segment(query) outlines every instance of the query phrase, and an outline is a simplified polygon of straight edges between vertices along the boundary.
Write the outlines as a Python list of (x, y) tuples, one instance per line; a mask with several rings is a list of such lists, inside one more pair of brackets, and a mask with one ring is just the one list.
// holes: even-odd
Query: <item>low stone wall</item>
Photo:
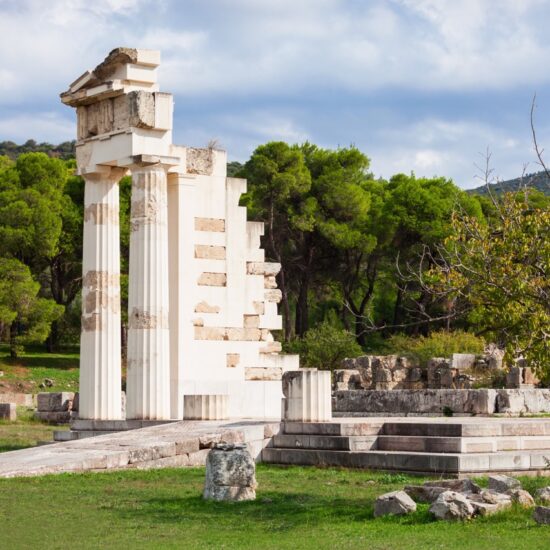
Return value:
[(420, 415), (440, 415), (447, 411), (455, 414), (488, 415), (499, 413), (511, 415), (545, 413), (550, 411), (550, 389), (485, 389), (469, 390), (424, 389), (420, 390), (346, 390), (333, 392), (332, 412), (339, 416), (349, 416)]
[(4, 392), (0, 394), (0, 403), (15, 403), (16, 405), (29, 407), (30, 408), (34, 407), (36, 399), (33, 394), (18, 393), (10, 392)]
[(59, 424), (68, 423), (71, 418), (71, 413), (75, 396), (74, 392), (45, 392), (37, 394), (37, 410), (34, 415), (37, 419), (55, 424)]

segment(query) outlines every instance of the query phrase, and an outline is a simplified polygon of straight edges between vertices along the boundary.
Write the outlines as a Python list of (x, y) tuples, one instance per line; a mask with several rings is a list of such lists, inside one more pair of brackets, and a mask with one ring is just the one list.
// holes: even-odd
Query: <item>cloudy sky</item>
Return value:
[(269, 140), (308, 141), (330, 148), (355, 144), (371, 158), (374, 174), (386, 177), (398, 172), (448, 176), (464, 188), (480, 185), (475, 177), (482, 153), (490, 148), (495, 175), (505, 179), (519, 175), (527, 162), (529, 171), (537, 171), (530, 139), (529, 112), (533, 93), (537, 94), (537, 128), (539, 140), (550, 149), (550, 34), (550, 0), (81, 0), (0, 0), (0, 140), (24, 141), (30, 138), (58, 143), (75, 135), (74, 112), (59, 103), (58, 94), (86, 69), (96, 66), (113, 47), (124, 46), (161, 49), (163, 62), (159, 74), (161, 90), (174, 93), (176, 105), (174, 138), (177, 143), (202, 146), (214, 138), (227, 150), (231, 160), (246, 160), (256, 146)]

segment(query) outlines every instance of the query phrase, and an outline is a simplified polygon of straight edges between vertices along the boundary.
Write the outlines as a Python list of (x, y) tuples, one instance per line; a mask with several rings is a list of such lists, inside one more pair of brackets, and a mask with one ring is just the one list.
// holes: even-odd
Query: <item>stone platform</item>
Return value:
[(0, 477), (21, 477), (66, 472), (103, 471), (114, 469), (143, 469), (167, 467), (201, 466), (205, 464), (206, 456), (213, 444), (220, 442), (234, 443), (246, 443), (249, 450), (256, 460), (260, 459), (262, 449), (280, 428), (280, 422), (250, 421), (183, 421), (97, 436), (4, 453), (0, 453)]
[(466, 418), (399, 418), (393, 417), (367, 419), (350, 418), (321, 423), (307, 423), (285, 422), (280, 433), (274, 436), (271, 443), (262, 453), (262, 462), (283, 464), (350, 467), (457, 477), (486, 474), (490, 472), (512, 472), (530, 475), (550, 475), (550, 419)]
[(174, 423), (179, 422), (174, 420), (103, 420), (81, 419), (77, 418), (70, 421), (70, 430), (61, 430), (53, 432), (54, 441), (71, 441), (133, 430)]
[[(335, 419), (327, 422), (274, 422), (237, 420), (229, 421), (181, 421), (118, 432), (0, 454), (0, 477), (29, 476), (63, 472), (104, 471), (111, 469), (179, 467), (204, 465), (209, 449), (217, 442), (245, 442), (257, 461), (277, 464), (350, 467), (453, 477), (461, 477), (499, 472), (529, 475), (550, 475), (550, 418), (527, 419), (486, 417), (436, 418), (379, 417), (370, 419), (358, 418)], [(91, 428), (88, 435), (96, 435)]]

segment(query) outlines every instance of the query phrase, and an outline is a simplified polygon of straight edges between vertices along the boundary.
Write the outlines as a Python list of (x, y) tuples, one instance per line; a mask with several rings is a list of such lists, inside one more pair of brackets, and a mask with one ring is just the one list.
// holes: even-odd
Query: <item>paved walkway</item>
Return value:
[(245, 442), (254, 457), (260, 458), (261, 451), (273, 435), (279, 431), (280, 422), (250, 421), (184, 421), (77, 440), (57, 443), (22, 450), (0, 453), (0, 477), (11, 477), (30, 476), (64, 472), (103, 471), (108, 469), (147, 468), (178, 466), (196, 466), (203, 465), (210, 447), (217, 442)]

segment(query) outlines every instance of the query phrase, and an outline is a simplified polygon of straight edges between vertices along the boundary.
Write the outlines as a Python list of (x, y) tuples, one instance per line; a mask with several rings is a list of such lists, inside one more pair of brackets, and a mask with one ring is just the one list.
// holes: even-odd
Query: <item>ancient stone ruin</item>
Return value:
[(117, 47), (94, 70), (83, 73), (61, 96), (62, 103), (76, 108), (78, 133), (76, 152), (78, 172), (85, 180), (85, 195), (79, 417), (84, 419), (121, 420), (121, 332), (119, 210), (119, 180), (126, 174), (132, 175), (132, 188), (128, 312), (127, 393), (126, 418), (131, 419), (165, 420), (184, 418), (184, 395), (226, 395), (227, 409), (222, 415), (234, 417), (280, 418), (282, 372), (298, 368), (298, 357), (280, 355), (281, 345), (275, 341), (270, 330), (282, 328), (276, 305), (282, 297), (275, 280), (280, 264), (266, 263), (260, 241), (264, 231), (263, 223), (247, 221), (246, 209), (239, 206), (239, 198), (246, 189), (246, 180), (226, 177), (226, 152), (217, 149), (180, 146), (172, 143), (173, 95), (159, 91), (156, 75), (161, 55), (156, 51)]

